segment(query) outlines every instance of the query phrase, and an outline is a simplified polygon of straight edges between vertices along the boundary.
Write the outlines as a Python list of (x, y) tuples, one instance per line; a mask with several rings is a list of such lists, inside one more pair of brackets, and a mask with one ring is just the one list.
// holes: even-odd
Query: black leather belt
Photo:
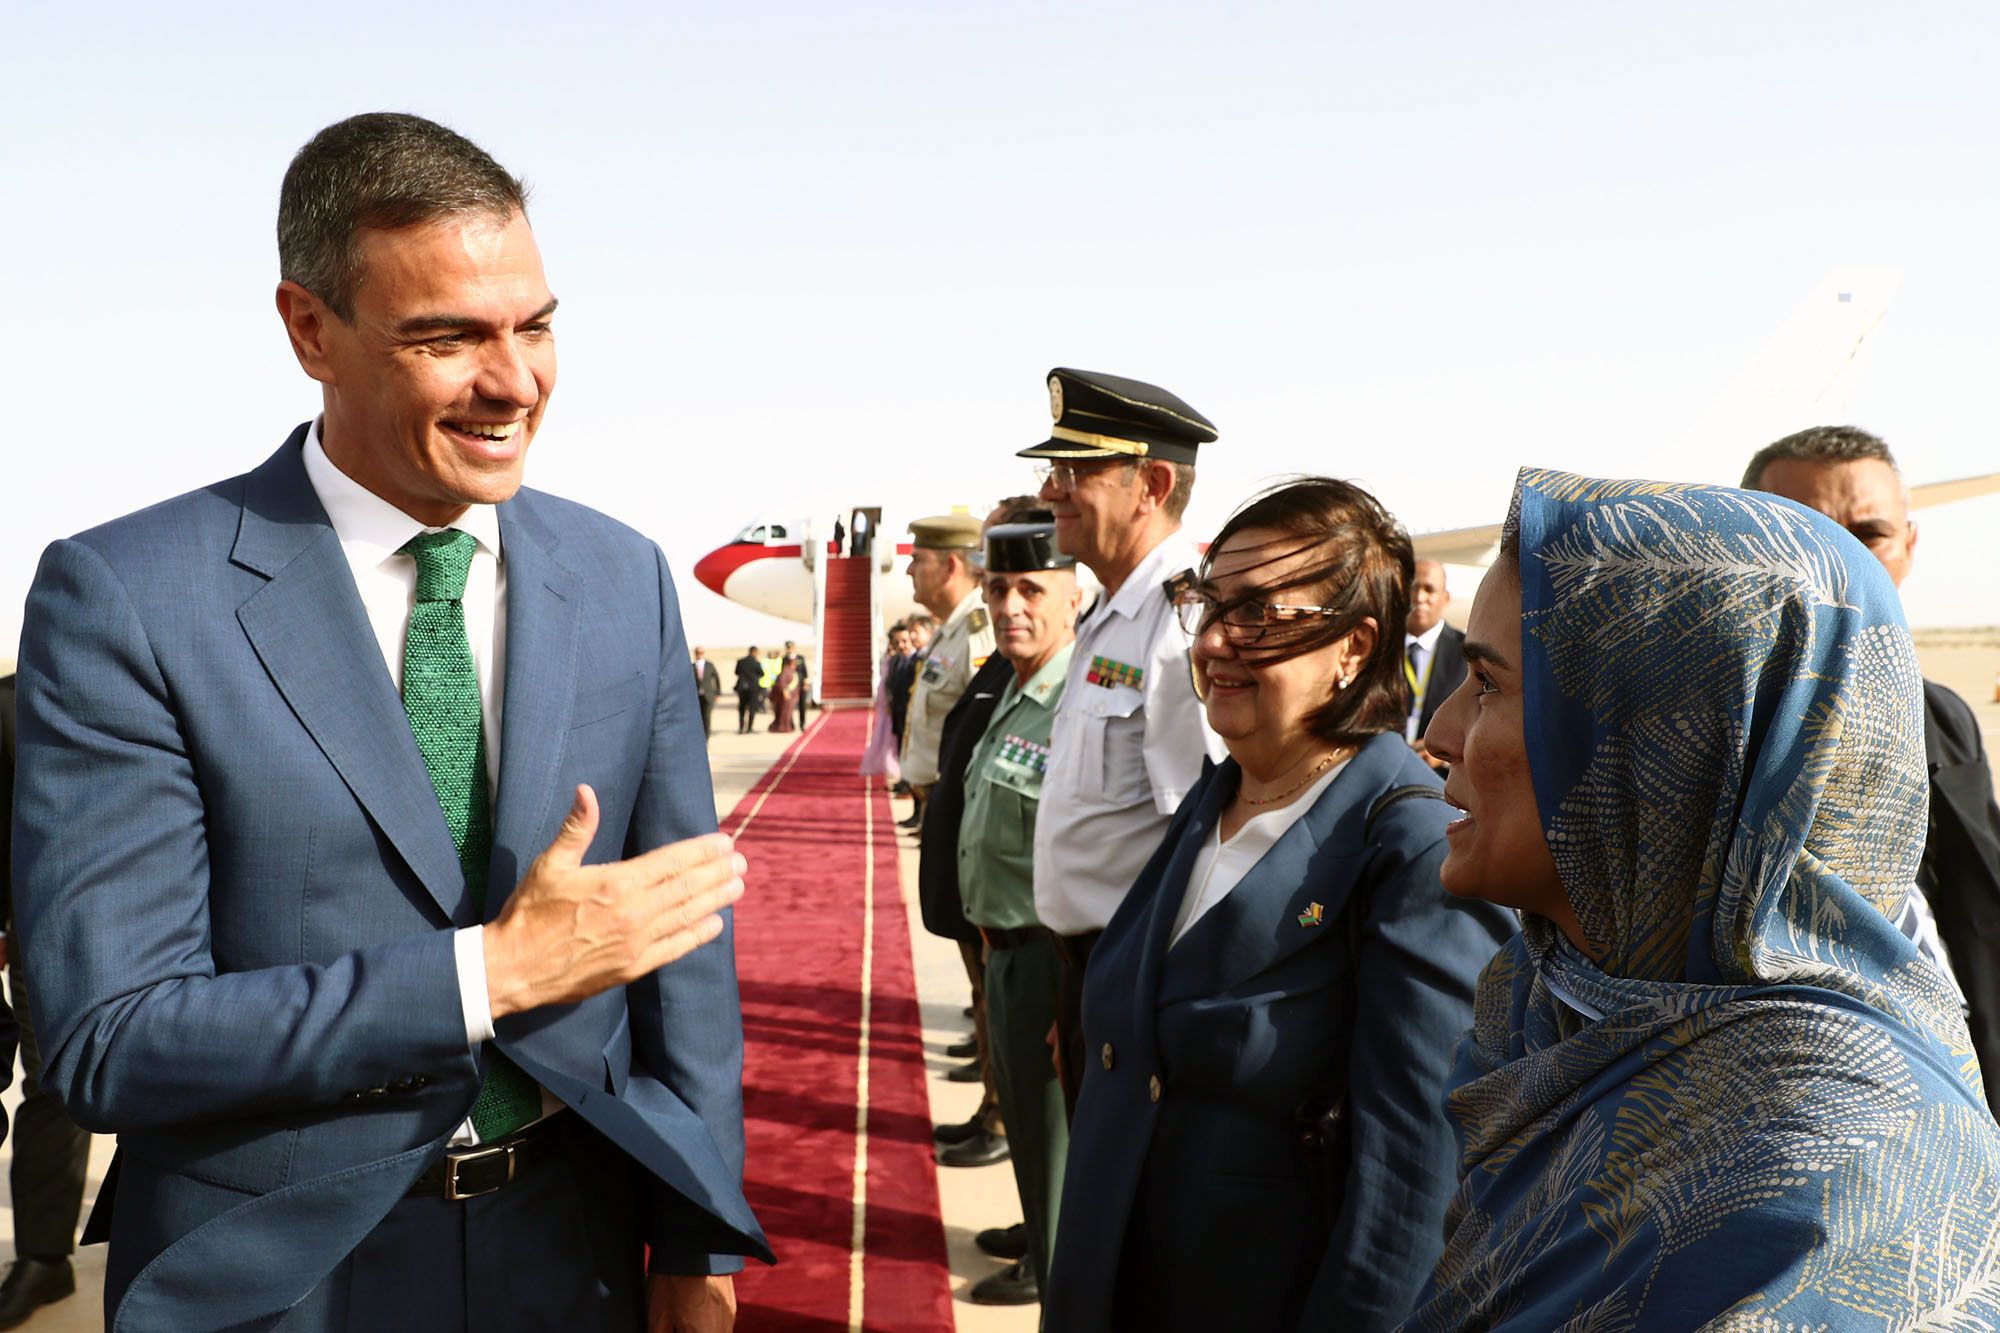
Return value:
[(1097, 929), (1074, 935), (1054, 934), (1053, 939), (1059, 954), (1066, 964), (1078, 972), (1084, 971), (1092, 949), (1103, 932)]
[(421, 1174), (409, 1189), (407, 1197), (441, 1197), (452, 1202), (499, 1191), (523, 1172), (556, 1155), (560, 1136), (555, 1123), (563, 1117), (559, 1112), (504, 1138), (491, 1143), (449, 1148), (444, 1158)]
[(989, 950), (1000, 950), (1016, 948), (1049, 940), (1052, 933), (1045, 927), (1037, 925), (1017, 928), (992, 928), (981, 926), (975, 927)]

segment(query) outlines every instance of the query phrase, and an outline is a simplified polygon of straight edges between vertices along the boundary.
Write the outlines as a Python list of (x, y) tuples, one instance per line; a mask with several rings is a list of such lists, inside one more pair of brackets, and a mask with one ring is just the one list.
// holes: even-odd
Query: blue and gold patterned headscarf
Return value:
[(1770, 495), (1523, 470), (1509, 527), (1520, 552), (1526, 742), (1542, 824), (1565, 890), (1600, 961), (1593, 962), (1539, 917), (1488, 966), (1449, 1104), (1461, 1130), (1466, 1176), (1448, 1218), (1449, 1242), (1424, 1303), (1404, 1328), (1590, 1331), (1985, 1329), (2000, 1327), (2000, 1145), (1953, 988), (1891, 923), (1912, 883), (1927, 829), (1921, 676), (1893, 586), (1875, 558), (1824, 517)]

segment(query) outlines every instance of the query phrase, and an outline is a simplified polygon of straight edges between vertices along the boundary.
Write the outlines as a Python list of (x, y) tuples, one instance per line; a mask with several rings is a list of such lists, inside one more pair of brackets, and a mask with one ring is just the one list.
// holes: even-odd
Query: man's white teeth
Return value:
[(518, 430), (521, 423), (517, 421), (505, 423), (452, 423), (453, 428), (463, 433), (494, 440), (505, 440), (511, 438)]

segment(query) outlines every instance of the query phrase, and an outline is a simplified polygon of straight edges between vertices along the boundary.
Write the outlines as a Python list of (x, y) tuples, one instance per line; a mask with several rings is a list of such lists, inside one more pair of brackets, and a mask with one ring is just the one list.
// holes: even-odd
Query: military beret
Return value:
[(1053, 522), (997, 524), (986, 532), (984, 567), (989, 574), (1021, 573), (1074, 568), (1075, 559), (1056, 550), (1055, 529)]
[(1134, 457), (1194, 464), (1198, 446), (1215, 441), (1219, 435), (1212, 423), (1178, 397), (1152, 384), (1106, 374), (1057, 367), (1047, 376), (1053, 424), (1050, 439), (1019, 452), (1020, 457), (1071, 459)]
[(948, 514), (916, 520), (909, 525), (914, 547), (931, 549), (977, 551), (981, 544), (981, 520), (967, 514)]

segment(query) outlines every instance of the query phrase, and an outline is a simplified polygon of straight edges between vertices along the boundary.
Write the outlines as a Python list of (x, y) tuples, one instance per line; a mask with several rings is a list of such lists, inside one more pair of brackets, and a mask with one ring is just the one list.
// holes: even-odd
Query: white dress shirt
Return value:
[(1220, 760), (1225, 752), (1193, 692), (1187, 640), (1164, 588), (1170, 578), (1197, 565), (1200, 557), (1188, 538), (1176, 531), (1148, 554), (1112, 597), (1102, 598), (1077, 628), (1076, 644), (1052, 728), (1049, 759), (1035, 829), (1034, 888), (1037, 917), (1052, 931), (1069, 936), (1103, 928), (1162, 839), (1172, 814), (1201, 775), (1204, 756)]
[[(400, 695), (405, 638), (415, 598), (416, 560), (399, 549), (420, 533), (435, 531), (370, 491), (339, 470), (325, 454), (317, 421), (303, 448), (304, 468), (340, 543), (393, 685)], [(506, 579), (497, 513), (491, 505), (472, 505), (449, 526), (473, 535), (477, 543), (462, 600), (468, 637), (481, 692), (489, 800), (498, 787), (505, 663)], [(483, 925), (455, 932), (454, 955), (468, 1045), (475, 1046), (494, 1037), (483, 952)], [(453, 1138), (454, 1143), (477, 1142), (468, 1120)], [(551, 1095), (543, 1089), (544, 1114), (553, 1108)]]
[[(1418, 736), (1418, 726), (1428, 689), (1438, 643), (1446, 622), (1441, 618), (1421, 635), (1406, 635), (1405, 660), (1410, 663), (1416, 677), (1411, 709), (1406, 721), (1405, 733), (1407, 741), (1414, 743)], [(1410, 645), (1415, 645), (1417, 649), (1413, 662), (1410, 655)]]
[(1251, 816), (1230, 840), (1221, 840), (1219, 824), (1212, 829), (1190, 872), (1188, 885), (1183, 897), (1169, 941), (1170, 948), (1209, 910), (1224, 899), (1289, 829), (1313, 807), (1351, 760), (1351, 755), (1333, 764), (1293, 801), (1280, 808), (1264, 811)]

